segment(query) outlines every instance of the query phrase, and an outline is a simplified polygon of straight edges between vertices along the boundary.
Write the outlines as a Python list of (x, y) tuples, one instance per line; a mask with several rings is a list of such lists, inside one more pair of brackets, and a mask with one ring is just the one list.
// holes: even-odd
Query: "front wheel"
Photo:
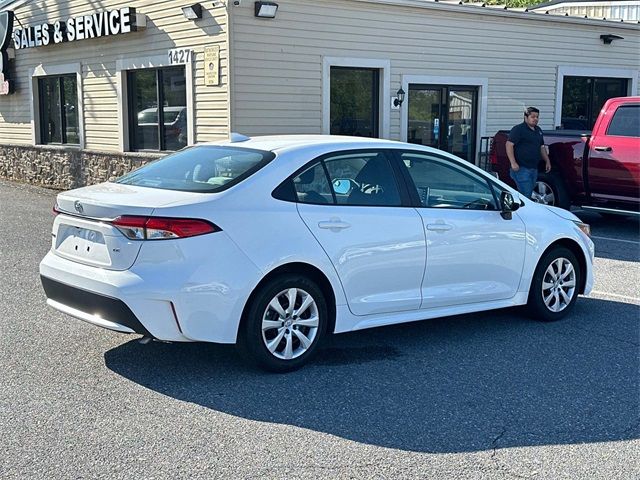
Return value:
[(564, 247), (556, 247), (544, 254), (539, 263), (534, 274), (530, 290), (528, 304), (529, 311), (535, 319), (548, 322), (559, 320), (568, 314), (572, 309), (578, 296), (581, 275), (579, 263), (575, 255), (568, 249)]
[(242, 355), (252, 363), (266, 370), (276, 372), (285, 372), (295, 370), (303, 366), (314, 354), (321, 339), (324, 335), (328, 321), (328, 310), (324, 294), (317, 284), (305, 276), (297, 275), (284, 275), (274, 278), (259, 288), (247, 310), (239, 337), (239, 345)]

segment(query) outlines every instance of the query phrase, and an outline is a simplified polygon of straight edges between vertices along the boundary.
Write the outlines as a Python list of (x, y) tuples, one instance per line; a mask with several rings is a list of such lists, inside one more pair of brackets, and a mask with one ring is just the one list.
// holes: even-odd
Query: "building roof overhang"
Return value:
[(571, 16), (549, 15), (527, 9), (510, 9), (504, 6), (489, 6), (484, 3), (465, 3), (461, 1), (433, 0), (349, 0), (355, 3), (362, 3), (388, 5), (402, 7), (411, 7), (419, 9), (465, 13), (480, 13), (487, 16), (505, 17), (550, 23), (573, 24), (603, 27), (639, 31), (640, 27), (637, 22), (628, 22)]

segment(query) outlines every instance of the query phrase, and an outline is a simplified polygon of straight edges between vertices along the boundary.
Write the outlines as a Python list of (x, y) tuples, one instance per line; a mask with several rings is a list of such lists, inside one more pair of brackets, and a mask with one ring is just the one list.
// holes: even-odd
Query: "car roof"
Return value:
[(337, 149), (347, 149), (386, 148), (399, 145), (399, 142), (374, 138), (357, 137), (326, 135), (277, 135), (273, 136), (267, 136), (245, 137), (239, 140), (225, 140), (216, 142), (204, 143), (198, 145), (234, 146), (274, 152), (281, 152), (306, 148), (311, 147), (325, 146)]

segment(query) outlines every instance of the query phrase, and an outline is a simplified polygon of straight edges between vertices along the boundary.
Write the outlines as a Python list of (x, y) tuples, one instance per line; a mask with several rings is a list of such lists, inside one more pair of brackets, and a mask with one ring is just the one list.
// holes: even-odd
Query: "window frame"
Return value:
[[(129, 104), (128, 100), (129, 92), (127, 77), (129, 71), (183, 66), (185, 70), (187, 119), (187, 147), (195, 145), (195, 105), (194, 101), (195, 81), (195, 70), (192, 56), (188, 56), (187, 61), (181, 64), (174, 64), (170, 63), (167, 55), (156, 55), (152, 56), (120, 59), (116, 61), (116, 85), (118, 100), (118, 128), (120, 151), (125, 152), (131, 152), (129, 124)], [(158, 151), (142, 150), (148, 152), (158, 153)]]
[[(164, 91), (164, 78), (165, 70), (183, 68), (185, 65), (172, 65), (170, 66), (127, 70), (126, 75), (128, 88), (126, 97), (128, 117), (129, 133), (129, 149), (133, 152), (148, 152), (159, 153), (174, 152), (174, 150), (167, 150), (164, 119), (165, 109), (164, 102), (165, 98)], [(134, 110), (132, 106), (135, 102), (135, 93), (132, 87), (131, 75), (141, 71), (150, 71), (155, 74), (156, 86), (156, 102), (158, 106), (157, 113), (158, 122), (157, 127), (158, 143), (159, 149), (139, 148), (135, 144), (134, 140), (136, 133), (132, 128), (135, 124)], [(189, 117), (189, 105), (184, 105), (187, 109), (186, 117)], [(189, 138), (190, 132), (189, 125), (187, 125), (187, 138)], [(185, 94), (186, 92), (186, 67), (185, 70)], [(186, 147), (192, 146), (188, 140)]]
[[(405, 149), (395, 149), (396, 157), (396, 162), (401, 172), (414, 208), (434, 209), (439, 210), (473, 211), (500, 212), (500, 199), (497, 195), (497, 191), (505, 190), (496, 183), (487, 175), (476, 172), (463, 164), (459, 164), (454, 160), (446, 156), (424, 151)], [(485, 182), (494, 199), (496, 208), (483, 210), (477, 209), (438, 207), (429, 207), (423, 205), (417, 191), (417, 187), (411, 175), (402, 158), (403, 154), (421, 155), (427, 157), (431, 157), (446, 164), (450, 164), (463, 172), (463, 174), (475, 179), (481, 180)]]
[[(372, 94), (370, 99), (371, 103), (371, 113), (368, 119), (372, 122), (371, 137), (368, 138), (379, 138), (380, 134), (381, 121), (380, 116), (380, 69), (376, 68), (358, 67), (351, 67), (331, 65), (330, 68), (330, 97), (333, 90), (332, 87), (332, 78), (331, 73), (338, 71), (354, 71), (367, 72), (370, 76), (372, 90)], [(347, 135), (349, 134), (333, 133), (332, 134), (330, 129), (330, 135)], [(330, 120), (330, 124), (329, 128), (331, 129), (331, 108), (329, 114)]]
[(627, 79), (627, 95), (631, 95), (638, 90), (638, 79), (640, 70), (593, 67), (584, 67), (561, 65), (557, 67), (556, 84), (556, 92), (554, 118), (554, 128), (559, 129), (562, 124), (562, 107), (564, 92), (564, 77), (585, 77), (614, 78)]
[[(85, 149), (86, 142), (84, 116), (83, 80), (82, 73), (82, 67), (80, 63), (75, 63), (71, 64), (42, 65), (30, 70), (30, 80), (29, 85), (31, 101), (30, 105), (32, 122), (32, 141), (34, 145), (45, 145), (49, 147), (58, 148)], [(41, 115), (41, 103), (40, 80), (46, 77), (55, 77), (72, 76), (76, 75), (77, 108), (78, 122), (78, 130), (79, 142), (71, 144), (59, 143), (43, 143)]]
[(391, 83), (390, 79), (391, 71), (391, 60), (360, 58), (336, 57), (323, 57), (322, 90), (322, 97), (323, 101), (322, 110), (322, 133), (328, 135), (330, 132), (330, 120), (331, 80), (330, 75), (331, 67), (344, 67), (370, 69), (375, 69), (379, 70), (379, 90), (378, 95), (379, 103), (378, 138), (390, 139), (390, 122), (391, 102), (386, 100), (391, 98)]

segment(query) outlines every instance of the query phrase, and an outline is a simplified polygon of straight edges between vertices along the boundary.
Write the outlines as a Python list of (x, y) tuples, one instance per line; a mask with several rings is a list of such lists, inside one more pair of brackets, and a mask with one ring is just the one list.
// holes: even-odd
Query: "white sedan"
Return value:
[(594, 245), (589, 237), (589, 227), (567, 211), (536, 204), (482, 170), (449, 154), (428, 147), (374, 139), (322, 136), (280, 136), (251, 138), (236, 136), (229, 141), (187, 148), (110, 182), (61, 193), (57, 198), (51, 250), (40, 264), (40, 274), (50, 307), (103, 328), (170, 342), (237, 343), (249, 360), (270, 371), (288, 371), (302, 366), (314, 354), (324, 335), (445, 316), (523, 305), (539, 320), (554, 321), (569, 314), (579, 294), (588, 294), (593, 284)]

